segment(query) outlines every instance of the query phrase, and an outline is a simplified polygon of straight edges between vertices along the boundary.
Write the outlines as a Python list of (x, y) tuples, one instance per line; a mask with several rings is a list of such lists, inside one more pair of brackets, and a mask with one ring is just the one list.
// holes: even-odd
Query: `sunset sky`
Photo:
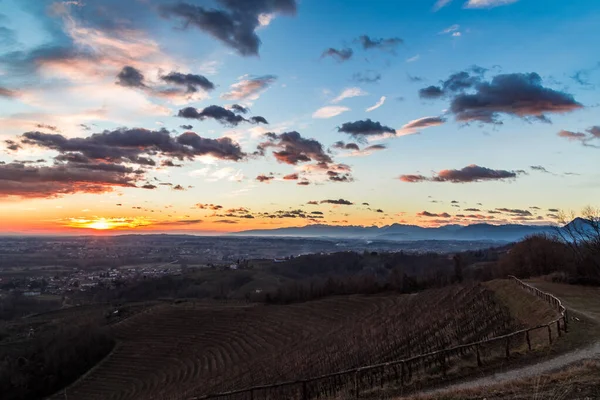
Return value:
[(271, 0), (76, 0), (0, 0), (0, 233), (190, 232), (209, 233), (321, 223), (347, 225), (511, 223), (553, 224), (559, 211), (578, 210), (600, 200), (600, 55), (597, 51), (600, 21), (599, 0)]

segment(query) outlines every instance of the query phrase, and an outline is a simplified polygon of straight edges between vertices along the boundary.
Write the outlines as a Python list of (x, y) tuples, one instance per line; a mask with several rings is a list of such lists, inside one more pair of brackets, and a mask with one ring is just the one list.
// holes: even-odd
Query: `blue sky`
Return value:
[[(577, 210), (600, 198), (599, 171), (600, 122), (597, 117), (600, 59), (596, 51), (600, 13), (597, 1), (487, 0), (421, 1), (205, 0), (66, 1), (0, 0), (0, 147), (0, 214), (2, 231), (38, 231), (110, 226), (121, 229), (212, 231), (319, 223), (377, 225), (397, 222), (436, 225), (446, 223), (550, 223), (556, 221), (556, 210)], [(236, 115), (234, 122), (215, 119), (205, 108), (212, 105)], [(353, 130), (347, 123), (378, 123), (385, 131)], [(193, 88), (164, 77), (176, 72), (196, 81)], [(177, 116), (189, 106), (197, 110), (196, 120)], [(189, 131), (201, 140), (196, 148), (183, 140)], [(150, 143), (140, 135), (162, 134), (162, 144)], [(462, 72), (461, 87), (450, 88), (451, 76)], [(103, 155), (92, 154), (87, 146), (101, 142)], [(108, 141), (109, 132), (119, 132), (122, 142)], [(437, 87), (440, 95), (428, 96), (421, 89)], [(229, 111), (234, 103), (250, 110), (245, 113)], [(337, 141), (358, 145), (344, 150), (335, 147)], [(154, 166), (141, 162), (132, 155), (153, 159)], [(252, 122), (251, 116), (263, 116), (269, 124)], [(348, 206), (325, 201), (342, 199), (354, 204)], [(225, 25), (231, 21), (239, 27), (235, 33)], [(196, 84), (200, 78), (210, 81), (210, 87)], [(209, 210), (204, 204), (221, 205), (221, 209)], [(346, 51), (346, 59), (328, 55)], [(299, 132), (294, 142), (285, 132)], [(371, 82), (357, 79), (358, 75), (371, 77)], [(178, 166), (159, 165), (169, 159)]]

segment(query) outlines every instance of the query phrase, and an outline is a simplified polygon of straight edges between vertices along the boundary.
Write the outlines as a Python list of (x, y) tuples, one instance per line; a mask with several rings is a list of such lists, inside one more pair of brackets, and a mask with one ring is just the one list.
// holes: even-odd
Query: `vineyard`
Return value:
[[(73, 385), (52, 397), (59, 399), (187, 399), (211, 393), (229, 391), (276, 382), (289, 381), (328, 374), (365, 365), (384, 363), (505, 334), (523, 327), (523, 323), (512, 317), (508, 308), (498, 300), (494, 292), (483, 285), (464, 285), (432, 290), (410, 295), (342, 296), (293, 305), (221, 306), (187, 303), (158, 305), (116, 324), (114, 328), (118, 341), (116, 349), (95, 368)], [(332, 396), (349, 387), (350, 383), (340, 378), (313, 383), (304, 393), (311, 398), (323, 395)], [(398, 368), (381, 369), (380, 382), (373, 382), (373, 375), (355, 378), (353, 385), (383, 385), (392, 380), (403, 380), (405, 376), (417, 375), (419, 366), (415, 370), (402, 371)], [(457, 361), (442, 356), (421, 362), (420, 369), (444, 375)], [(284, 388), (263, 393), (261, 398), (293, 398), (299, 388)], [(503, 353), (502, 345), (481, 350), (481, 356), (490, 357), (494, 350)], [(227, 396), (231, 399), (248, 399), (248, 394)]]

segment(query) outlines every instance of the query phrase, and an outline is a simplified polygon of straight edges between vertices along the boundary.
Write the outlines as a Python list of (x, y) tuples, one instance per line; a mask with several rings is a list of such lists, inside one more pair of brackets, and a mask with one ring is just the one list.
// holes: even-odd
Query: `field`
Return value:
[(157, 305), (113, 326), (118, 343), (114, 351), (84, 377), (64, 391), (56, 394), (52, 399), (183, 399), (208, 393), (238, 389), (250, 386), (306, 378), (364, 365), (389, 361), (507, 333), (524, 326), (524, 322), (511, 316), (510, 309), (491, 288), (482, 285), (458, 285), (409, 295), (386, 294), (369, 296), (341, 296), (293, 305), (210, 305), (189, 302)]

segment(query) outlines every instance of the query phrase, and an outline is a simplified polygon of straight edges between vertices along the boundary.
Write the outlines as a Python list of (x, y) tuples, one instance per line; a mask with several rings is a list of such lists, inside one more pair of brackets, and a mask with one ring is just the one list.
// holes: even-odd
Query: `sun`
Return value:
[(86, 226), (89, 228), (99, 230), (104, 230), (111, 229), (112, 227), (110, 223), (103, 219), (99, 219), (99, 220), (92, 222), (91, 222)]

